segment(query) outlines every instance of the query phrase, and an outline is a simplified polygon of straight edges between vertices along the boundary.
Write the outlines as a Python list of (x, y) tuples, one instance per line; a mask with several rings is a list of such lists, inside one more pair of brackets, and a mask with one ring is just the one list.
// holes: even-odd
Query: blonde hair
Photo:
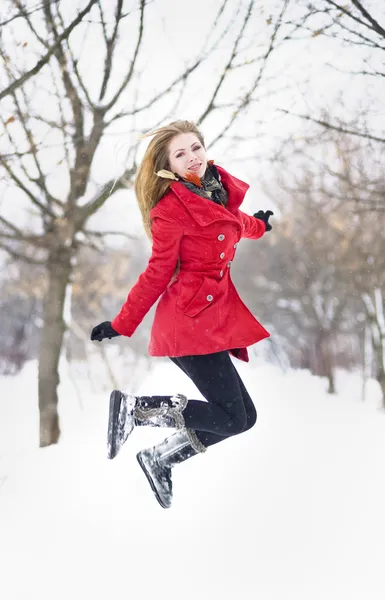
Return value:
[(181, 133), (195, 133), (203, 147), (205, 146), (203, 136), (193, 121), (181, 120), (177, 120), (144, 135), (143, 138), (153, 136), (145, 152), (144, 156), (137, 173), (134, 186), (137, 200), (142, 216), (144, 228), (149, 238), (151, 239), (151, 224), (149, 215), (150, 211), (166, 193), (170, 185), (172, 180), (161, 178), (155, 174), (162, 169), (169, 169), (168, 158), (168, 145), (172, 138)]

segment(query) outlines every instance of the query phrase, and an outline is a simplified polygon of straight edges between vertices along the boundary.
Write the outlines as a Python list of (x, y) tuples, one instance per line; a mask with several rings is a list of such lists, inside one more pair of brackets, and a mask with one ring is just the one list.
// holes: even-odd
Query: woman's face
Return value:
[(197, 174), (199, 178), (203, 177), (207, 167), (207, 161), (206, 152), (195, 133), (181, 133), (172, 138), (169, 144), (168, 150), (169, 154), (169, 166), (171, 171), (183, 178), (187, 172)]

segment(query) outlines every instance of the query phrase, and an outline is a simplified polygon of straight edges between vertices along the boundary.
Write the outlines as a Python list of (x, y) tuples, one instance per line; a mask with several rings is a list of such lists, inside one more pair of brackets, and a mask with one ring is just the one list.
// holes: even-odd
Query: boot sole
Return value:
[(117, 430), (118, 418), (121, 402), (121, 394), (118, 390), (114, 390), (110, 395), (109, 416), (108, 428), (107, 441), (107, 458), (111, 459), (115, 458), (116, 454), (116, 442), (115, 444)]
[(146, 468), (140, 455), (140, 453), (139, 452), (136, 456), (137, 460), (145, 475), (157, 500), (160, 505), (165, 509), (170, 508), (170, 506), (164, 504), (161, 499), (154, 484), (152, 479)]

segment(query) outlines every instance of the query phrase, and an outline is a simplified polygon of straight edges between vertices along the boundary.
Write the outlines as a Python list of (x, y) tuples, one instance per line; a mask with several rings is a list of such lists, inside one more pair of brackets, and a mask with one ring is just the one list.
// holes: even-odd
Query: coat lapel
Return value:
[(228, 203), (226, 208), (219, 205), (190, 191), (181, 182), (173, 182), (170, 187), (172, 191), (184, 205), (192, 217), (199, 225), (204, 226), (208, 225), (220, 219), (234, 219), (238, 220), (234, 213), (242, 203), (246, 192), (249, 188), (248, 184), (232, 176), (223, 169), (216, 165), (221, 178), (222, 183), (228, 192)]
[(216, 165), (219, 174), (220, 174), (222, 183), (228, 192), (228, 202), (227, 209), (231, 212), (235, 212), (239, 208), (243, 201), (246, 193), (250, 187), (248, 184), (237, 178), (233, 176), (222, 168)]

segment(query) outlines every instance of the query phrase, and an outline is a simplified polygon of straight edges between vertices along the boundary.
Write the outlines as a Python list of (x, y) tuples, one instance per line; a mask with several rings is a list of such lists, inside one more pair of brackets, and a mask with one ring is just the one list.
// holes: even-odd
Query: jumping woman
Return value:
[(168, 427), (177, 430), (162, 442), (137, 454), (137, 458), (160, 505), (169, 508), (172, 501), (172, 467), (204, 451), (210, 446), (252, 428), (256, 422), (256, 409), (229, 355), (248, 362), (247, 348), (270, 335), (254, 317), (239, 296), (230, 276), (232, 262), (241, 237), (257, 239), (272, 228), (268, 221), (273, 211), (259, 211), (251, 217), (240, 210), (248, 185), (207, 159), (203, 136), (193, 122), (178, 120), (147, 134), (152, 137), (136, 176), (135, 190), (145, 229), (152, 241), (152, 252), (147, 266), (130, 292), (118, 315), (111, 321), (105, 321), (92, 329), (91, 340), (100, 341), (120, 335), (131, 337), (149, 310), (158, 299), (149, 345), (149, 355), (170, 358), (193, 382), (206, 401), (190, 399), (181, 394), (170, 396), (135, 396), (115, 389), (111, 394), (108, 429), (108, 458), (113, 459), (136, 426)]

